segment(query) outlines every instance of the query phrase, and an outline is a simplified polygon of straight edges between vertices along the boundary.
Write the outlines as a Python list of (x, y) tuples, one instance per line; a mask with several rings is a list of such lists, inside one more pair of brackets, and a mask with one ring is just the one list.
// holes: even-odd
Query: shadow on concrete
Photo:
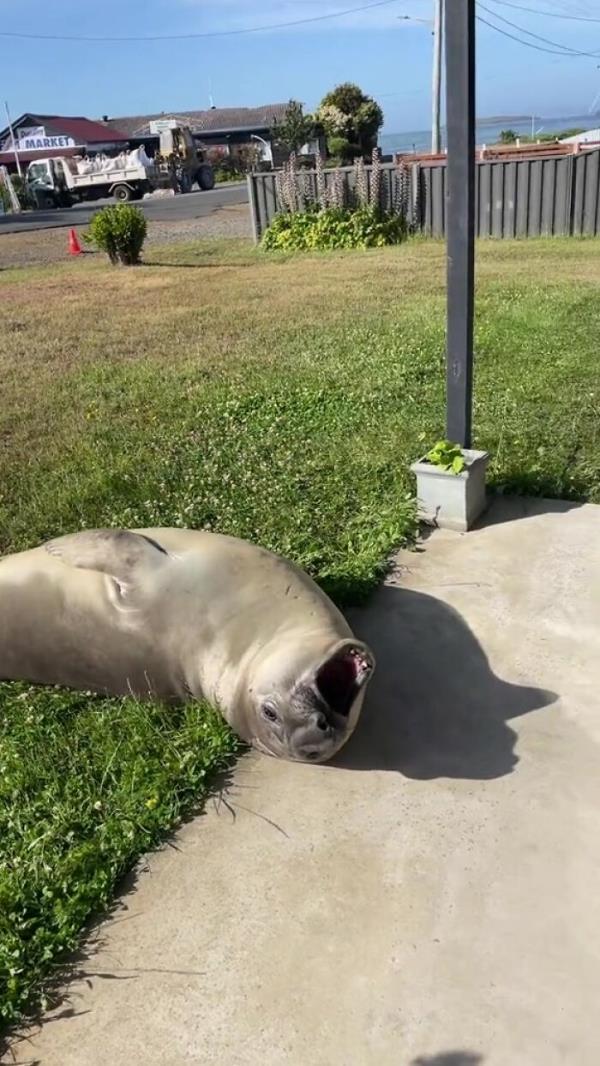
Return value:
[(504, 682), (492, 672), (484, 651), (459, 613), (439, 599), (413, 590), (384, 586), (375, 594), (367, 610), (352, 612), (351, 621), (354, 631), (372, 647), (378, 663), (355, 734), (331, 765), (357, 770), (394, 770), (414, 779), (452, 778), (489, 779), (509, 774), (519, 760), (513, 751), (517, 735), (506, 723), (511, 719), (549, 705), (558, 697), (553, 692)]
[(509, 522), (538, 517), (542, 515), (551, 514), (561, 515), (580, 508), (584, 505), (584, 501), (553, 499), (548, 498), (510, 495), (510, 496), (497, 495), (491, 497), (488, 508), (476, 524), (475, 529), (480, 529)]
[(483, 1057), (477, 1053), (466, 1051), (457, 1050), (436, 1054), (432, 1056), (420, 1056), (412, 1061), (411, 1066), (476, 1066), (483, 1062)]

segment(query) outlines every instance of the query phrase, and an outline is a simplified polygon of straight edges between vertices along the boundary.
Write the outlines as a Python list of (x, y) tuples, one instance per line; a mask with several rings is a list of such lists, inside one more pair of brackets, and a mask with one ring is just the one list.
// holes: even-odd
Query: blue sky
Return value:
[[(0, 100), (8, 98), (13, 117), (25, 111), (99, 116), (206, 107), (211, 89), (217, 106), (256, 105), (296, 98), (312, 109), (327, 90), (344, 79), (356, 81), (382, 104), (387, 132), (428, 128), (430, 105), (431, 34), (427, 24), (398, 20), (400, 14), (425, 19), (431, 17), (432, 0), (394, 0), (388, 5), (307, 26), (238, 36), (172, 42), (82, 43), (27, 40), (5, 37), (0, 42)], [(103, 0), (99, 5), (80, 0), (0, 0), (0, 30), (36, 33), (115, 36), (189, 33), (236, 29), (318, 15), (358, 6), (362, 0), (144, 0)], [(521, 45), (480, 24), (478, 30), (478, 115), (534, 113), (550, 116), (586, 113), (600, 89), (600, 53), (597, 58), (548, 54)], [(516, 32), (498, 19), (506, 18), (529, 31), (576, 50), (600, 52), (600, 23), (575, 22), (531, 14), (487, 0), (480, 14), (508, 32)], [(513, 0), (540, 10), (600, 17), (600, 6), (592, 0)]]

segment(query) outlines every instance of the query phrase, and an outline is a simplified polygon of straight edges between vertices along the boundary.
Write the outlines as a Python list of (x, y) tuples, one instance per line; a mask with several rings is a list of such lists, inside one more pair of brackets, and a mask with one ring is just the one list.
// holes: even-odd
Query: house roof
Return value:
[(224, 133), (260, 129), (269, 129), (275, 121), (281, 120), (288, 105), (284, 103), (277, 103), (250, 108), (214, 108), (206, 110), (175, 111), (133, 116), (120, 117), (103, 121), (104, 127), (125, 131), (129, 137), (138, 137), (151, 136), (150, 123), (156, 120), (172, 118), (191, 128), (194, 133)]
[(115, 141), (128, 141), (128, 134), (115, 126), (111, 126), (111, 136), (107, 139), (107, 128), (103, 123), (83, 117), (39, 116), (41, 125), (45, 125), (47, 129), (56, 126), (57, 132), (73, 137), (78, 143), (84, 143), (105, 142), (109, 139)]
[[(128, 141), (128, 134), (120, 130), (116, 124), (111, 125), (109, 130), (103, 123), (88, 119), (82, 116), (64, 116), (27, 113), (12, 122), (12, 126), (15, 131), (23, 126), (44, 126), (48, 136), (58, 136), (62, 135), (70, 137), (79, 145), (99, 143)], [(0, 145), (10, 137), (10, 130), (6, 128), (0, 132)]]

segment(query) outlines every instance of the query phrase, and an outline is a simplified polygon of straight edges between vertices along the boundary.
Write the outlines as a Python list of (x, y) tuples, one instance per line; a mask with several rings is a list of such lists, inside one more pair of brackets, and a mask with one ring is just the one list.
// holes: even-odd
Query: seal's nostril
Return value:
[(327, 731), (329, 724), (327, 718), (325, 714), (321, 712), (317, 716), (316, 723), (318, 728), (323, 731)]
[(319, 756), (319, 752), (317, 751), (306, 752), (306, 758), (311, 761), (312, 761), (316, 760)]

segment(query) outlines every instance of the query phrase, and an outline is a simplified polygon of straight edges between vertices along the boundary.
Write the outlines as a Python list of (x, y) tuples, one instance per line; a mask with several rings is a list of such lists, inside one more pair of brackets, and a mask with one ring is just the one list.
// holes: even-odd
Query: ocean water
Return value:
[[(379, 144), (383, 154), (390, 154), (394, 152), (414, 152), (430, 151), (431, 143), (431, 130), (419, 130), (379, 135)], [(586, 129), (600, 127), (600, 112), (592, 115), (560, 117), (535, 117), (534, 132), (539, 133), (555, 132), (574, 127)], [(530, 135), (532, 131), (532, 118), (520, 120), (508, 118), (500, 123), (477, 123), (476, 134), (476, 142), (478, 146), (496, 143), (499, 139), (501, 131), (510, 128), (520, 135)], [(442, 129), (442, 143), (445, 144), (445, 131)]]

